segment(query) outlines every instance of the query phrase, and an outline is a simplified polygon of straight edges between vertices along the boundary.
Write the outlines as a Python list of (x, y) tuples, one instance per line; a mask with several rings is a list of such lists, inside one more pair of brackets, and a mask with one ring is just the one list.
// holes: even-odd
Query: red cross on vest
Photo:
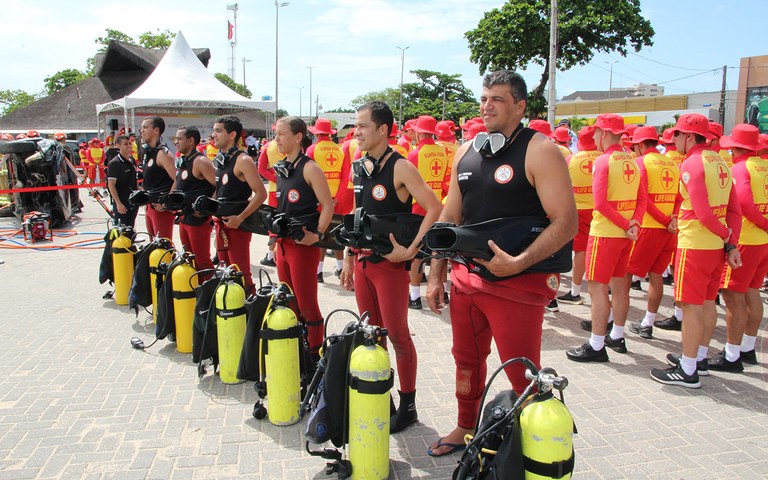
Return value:
[(632, 167), (629, 162), (625, 162), (624, 167), (623, 173), (626, 178), (626, 182), (629, 183), (631, 182), (635, 173), (635, 171)]
[(326, 162), (329, 166), (333, 167), (337, 160), (338, 160), (336, 156), (332, 153), (328, 153), (326, 157)]
[(721, 189), (722, 187), (723, 189), (726, 185), (726, 180), (727, 180), (729, 176), (727, 171), (727, 167), (721, 164), (717, 165), (718, 171), (718, 176)]
[(664, 169), (663, 172), (662, 180), (665, 189), (669, 189), (672, 182), (673, 182), (674, 178), (670, 173), (669, 169)]
[(593, 166), (593, 162), (591, 159), (585, 162), (582, 162), (580, 168), (583, 173), (590, 175), (592, 174)]
[(433, 173), (434, 177), (438, 175), (442, 169), (442, 164), (437, 160), (435, 160), (432, 165), (431, 169)]

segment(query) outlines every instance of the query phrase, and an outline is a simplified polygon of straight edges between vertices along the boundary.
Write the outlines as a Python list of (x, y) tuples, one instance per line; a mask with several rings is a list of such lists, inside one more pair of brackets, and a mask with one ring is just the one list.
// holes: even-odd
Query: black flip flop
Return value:
[(448, 455), (465, 450), (466, 446), (465, 444), (453, 443), (444, 442), (445, 437), (439, 439), (437, 444), (437, 448), (444, 447), (449, 447), (444, 453), (438, 454), (434, 454), (431, 447), (428, 448), (427, 452), (429, 456), (436, 457), (440, 457)]

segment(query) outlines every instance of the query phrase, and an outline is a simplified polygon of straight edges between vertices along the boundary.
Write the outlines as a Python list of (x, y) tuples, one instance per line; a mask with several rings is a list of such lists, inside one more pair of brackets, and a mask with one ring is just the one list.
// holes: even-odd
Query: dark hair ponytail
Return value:
[(308, 135), (308, 131), (306, 123), (298, 116), (291, 116), (280, 118), (278, 122), (286, 124), (289, 128), (292, 134), (302, 133), (301, 148), (305, 151), (310, 145), (311, 147), (312, 141)]

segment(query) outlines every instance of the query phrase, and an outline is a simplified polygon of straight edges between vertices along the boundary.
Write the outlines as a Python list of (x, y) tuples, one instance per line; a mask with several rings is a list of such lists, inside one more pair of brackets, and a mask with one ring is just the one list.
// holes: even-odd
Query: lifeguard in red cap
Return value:
[(673, 128), (665, 129), (662, 135), (661, 142), (665, 146), (664, 155), (673, 160), (678, 168), (684, 159), (683, 155), (678, 152), (673, 135)]
[[(735, 270), (727, 264), (720, 285), (726, 308), (726, 343), (724, 349), (707, 360), (708, 370), (736, 373), (743, 371), (743, 363), (756, 364), (755, 339), (764, 314), (759, 289), (768, 271), (768, 195), (765, 187), (768, 183), (768, 160), (759, 157), (756, 152), (761, 149), (758, 127), (748, 124), (740, 124), (735, 126), (730, 136), (722, 136), (719, 140), (720, 147), (733, 151), (733, 163), (732, 172), (734, 185), (742, 212), (741, 231), (737, 247), (743, 265)], [(701, 345), (708, 345), (714, 329), (714, 323), (706, 325), (705, 340)]]
[[(339, 214), (349, 213), (341, 211), (347, 206), (339, 204), (338, 195), (342, 188), (347, 186), (351, 162), (346, 159), (341, 147), (331, 140), (331, 135), (336, 134), (337, 130), (332, 128), (331, 121), (325, 118), (318, 118), (313, 126), (308, 127), (308, 130), (316, 136), (317, 141), (307, 149), (306, 155), (313, 160), (320, 166), (324, 173), (334, 201), (334, 213)], [(334, 253), (336, 260), (334, 274), (339, 277), (343, 264), (343, 251), (337, 249)], [(318, 282), (323, 282), (323, 274), (324, 252), (322, 252), (317, 267), (317, 276)]]
[(87, 156), (89, 167), (88, 177), (89, 177), (92, 183), (101, 183), (106, 181), (104, 174), (104, 157), (105, 157), (103, 145), (98, 137), (94, 137), (89, 143), (89, 147), (87, 151)]
[(673, 160), (659, 153), (656, 147), (658, 143), (658, 134), (654, 126), (644, 126), (636, 129), (630, 141), (637, 156), (636, 161), (641, 174), (646, 179), (647, 191), (647, 204), (640, 231), (631, 252), (628, 268), (628, 273), (623, 288), (629, 288), (632, 276), (644, 278), (648, 275), (649, 281), (646, 312), (641, 322), (630, 324), (630, 331), (638, 334), (643, 338), (650, 339), (653, 335), (653, 326), (663, 295), (663, 274), (673, 257), (676, 245), (677, 225), (677, 213), (675, 207), (679, 186), (679, 170)]
[(455, 133), (456, 128), (453, 122), (449, 120), (436, 123), (436, 130), (437, 134), (436, 139), (436, 144), (440, 146), (445, 150), (447, 161), (447, 167), (442, 186), (442, 200), (445, 200), (449, 186), (450, 180), (451, 166), (457, 150), (458, 150), (458, 145)]
[(594, 139), (594, 127), (586, 126), (578, 132), (578, 152), (567, 158), (568, 167), (578, 214), (578, 231), (573, 242), (573, 267), (570, 292), (558, 297), (556, 300), (568, 304), (582, 305), (583, 301), (580, 294), (585, 268), (585, 255), (594, 205), (592, 179), (592, 174), (595, 161), (602, 154), (597, 149)]
[(398, 139), (398, 144), (402, 146), (409, 154), (413, 147), (413, 131), (412, 126), (416, 119), (412, 119), (406, 121), (402, 129), (402, 134), (399, 140)]
[(556, 128), (552, 134), (552, 138), (562, 153), (564, 158), (568, 158), (573, 153), (570, 148), (572, 140), (570, 134), (570, 130), (566, 127), (562, 126)]
[(730, 169), (733, 165), (733, 159), (730, 151), (721, 147), (720, 140), (723, 134), (723, 127), (720, 123), (713, 121), (709, 121), (709, 130), (713, 138), (709, 144), (709, 149), (716, 152), (721, 156)]
[[(595, 161), (593, 175), (594, 212), (586, 252), (586, 270), (591, 302), (591, 322), (584, 322), (584, 326), (590, 326), (591, 338), (580, 347), (565, 352), (569, 359), (580, 362), (608, 362), (607, 346), (620, 353), (626, 353), (624, 327), (629, 306), (628, 289), (620, 288), (625, 279), (632, 242), (636, 240), (645, 211), (646, 189), (633, 155), (623, 151), (620, 142), (625, 129), (623, 117), (613, 114), (605, 114), (598, 117), (595, 124), (594, 138), (597, 149), (603, 152)], [(614, 316), (612, 330), (606, 333), (610, 315)], [(609, 283), (612, 293), (609, 298)]]
[(681, 166), (680, 195), (682, 199), (678, 220), (678, 245), (675, 257), (675, 300), (679, 302), (683, 311), (682, 334), (682, 355), (667, 354), (667, 360), (673, 367), (666, 369), (651, 369), (650, 377), (661, 383), (699, 389), (701, 384), (698, 376), (708, 374), (706, 358), (707, 331), (714, 326), (717, 316), (715, 302), (725, 261), (734, 269), (742, 264), (737, 246), (741, 227), (741, 211), (733, 184), (731, 172), (718, 153), (707, 149), (707, 145), (712, 139), (707, 118), (699, 113), (681, 115), (673, 129), (677, 150), (686, 157)]
[[(448, 165), (448, 161), (444, 148), (435, 143), (434, 137), (437, 133), (436, 128), (437, 123), (436, 119), (427, 115), (417, 117), (412, 126), (416, 147), (408, 154), (408, 160), (416, 166), (421, 176), (434, 193), (438, 201), (442, 201), (443, 195), (443, 182)], [(411, 263), (410, 276), (409, 309), (422, 309), (420, 289), (422, 266), (421, 262), (415, 261)], [(426, 215), (426, 209), (414, 201), (413, 214)]]

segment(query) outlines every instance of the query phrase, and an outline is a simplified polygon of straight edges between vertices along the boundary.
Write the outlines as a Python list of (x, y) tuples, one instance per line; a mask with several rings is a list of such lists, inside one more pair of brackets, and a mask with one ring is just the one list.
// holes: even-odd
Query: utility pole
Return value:
[(719, 108), (719, 123), (724, 126), (725, 113), (726, 107), (726, 81), (727, 67), (728, 66), (724, 65), (722, 71), (722, 83)]
[(404, 68), (404, 58), (405, 50), (409, 49), (409, 46), (404, 47), (396, 47), (401, 50), (401, 77), (400, 81), (399, 104), (399, 114), (398, 123), (402, 129), (402, 110), (403, 90)]
[(441, 121), (444, 121), (446, 116), (446, 87), (444, 84), (443, 88), (442, 101), (442, 112)]
[(247, 87), (246, 80), (246, 65), (244, 65), (248, 62), (251, 62), (252, 60), (247, 59), (244, 57), (242, 58), (243, 66), (243, 86), (246, 87)]
[(275, 37), (275, 119), (277, 119), (277, 111), (279, 108), (278, 100), (279, 96), (278, 89), (278, 83), (279, 75), (278, 77), (279, 61), (279, 9), (283, 7), (289, 6), (289, 2), (282, 2), (280, 3), (276, 0), (274, 2), (276, 10), (275, 23), (276, 28)]
[(556, 97), (556, 72), (557, 38), (557, 0), (551, 0), (550, 38), (549, 73), (548, 111), (548, 121), (553, 128), (555, 127)]
[[(311, 120), (312, 114), (312, 69), (316, 67), (312, 66), (308, 66), (306, 67), (309, 71), (309, 117)], [(315, 111), (317, 115), (317, 110), (315, 110)]]
[(303, 116), (302, 115), (302, 91), (304, 87), (302, 86), (303, 87), (299, 87), (299, 102), (300, 106), (299, 113), (299, 117)]

